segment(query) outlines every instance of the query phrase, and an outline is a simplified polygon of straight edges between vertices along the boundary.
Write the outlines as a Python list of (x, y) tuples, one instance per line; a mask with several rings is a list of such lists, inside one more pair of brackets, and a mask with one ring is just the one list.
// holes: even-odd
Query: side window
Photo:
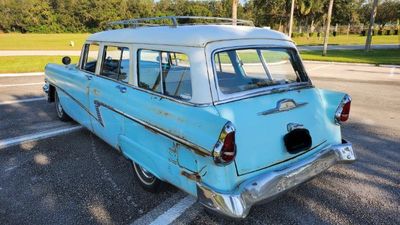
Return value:
[(98, 44), (85, 44), (84, 47), (84, 54), (83, 52), (80, 68), (85, 71), (92, 73), (95, 73), (98, 57), (98, 54), (99, 48)]
[(187, 55), (181, 53), (156, 51), (150, 50), (139, 50), (138, 77), (139, 87), (160, 93), (185, 101), (191, 100), (192, 95), (191, 76), (189, 59)]
[(127, 83), (129, 78), (129, 60), (130, 56), (129, 52), (129, 48), (123, 47), (105, 46), (103, 56), (100, 73), (101, 76), (104, 76), (109, 78)]
[(145, 89), (150, 90), (157, 92), (162, 93), (161, 88), (161, 73), (160, 75), (161, 68), (159, 60), (160, 58), (160, 52), (147, 50), (140, 50), (139, 54), (138, 73), (138, 86)]

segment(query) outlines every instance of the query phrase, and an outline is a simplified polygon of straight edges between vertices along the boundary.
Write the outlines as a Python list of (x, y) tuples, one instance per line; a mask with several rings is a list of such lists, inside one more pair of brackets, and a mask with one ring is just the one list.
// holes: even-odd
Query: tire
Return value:
[(59, 119), (60, 120), (64, 122), (71, 121), (71, 117), (64, 111), (62, 106), (59, 100), (58, 94), (56, 90), (55, 95), (55, 105), (57, 116)]
[(155, 176), (136, 163), (132, 161), (132, 166), (134, 171), (134, 175), (136, 182), (138, 182), (143, 189), (149, 192), (156, 193), (160, 191), (164, 183)]

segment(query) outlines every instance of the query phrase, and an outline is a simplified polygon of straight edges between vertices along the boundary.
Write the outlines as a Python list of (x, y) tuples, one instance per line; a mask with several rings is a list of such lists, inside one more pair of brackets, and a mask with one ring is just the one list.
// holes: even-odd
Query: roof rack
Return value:
[[(186, 25), (205, 24), (209, 24), (226, 25), (231, 24), (243, 26), (254, 26), (253, 21), (245, 20), (237, 19), (236, 20), (229, 18), (211, 17), (193, 16), (165, 16), (161, 17), (142, 18), (125, 20), (116, 21), (108, 23), (108, 28), (112, 28), (114, 26), (120, 26), (125, 27), (135, 28), (143, 26), (166, 26), (177, 27), (180, 25)], [(215, 21), (212, 23), (207, 22), (197, 23), (188, 23), (189, 20), (202, 20)], [(186, 22), (180, 23), (178, 22), (186, 19)]]

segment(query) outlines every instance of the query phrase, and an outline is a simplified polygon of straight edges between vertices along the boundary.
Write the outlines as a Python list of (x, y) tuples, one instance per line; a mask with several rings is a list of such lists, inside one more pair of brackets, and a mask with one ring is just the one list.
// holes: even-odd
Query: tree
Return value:
[[(395, 23), (400, 16), (398, 13), (400, 10), (400, 1), (392, 0), (385, 0), (387, 1), (383, 1), (379, 4), (378, 4), (376, 17), (375, 18), (375, 23), (379, 25), (380, 29), (383, 29), (386, 24), (391, 23)], [(371, 14), (372, 7), (372, 3), (361, 5), (358, 11), (360, 17), (360, 21), (363, 23), (369, 23)]]

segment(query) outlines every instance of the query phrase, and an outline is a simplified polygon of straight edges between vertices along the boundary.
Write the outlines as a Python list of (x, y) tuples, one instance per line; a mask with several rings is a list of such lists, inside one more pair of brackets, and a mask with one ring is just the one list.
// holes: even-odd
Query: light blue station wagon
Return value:
[[(179, 24), (178, 21), (189, 17), (166, 17), (120, 21), (111, 24), (127, 27), (93, 34), (87, 40), (83, 47), (79, 63), (69, 66), (70, 58), (64, 57), (62, 65), (48, 64), (45, 69), (46, 81), (44, 88), (50, 102), (55, 102), (58, 117), (64, 121), (73, 119), (94, 133), (123, 154), (132, 163), (136, 180), (145, 190), (157, 192), (165, 181), (194, 196), (209, 210), (234, 218), (245, 218), (253, 205), (266, 202), (310, 179), (337, 163), (349, 163), (355, 160), (351, 143), (342, 139), (340, 124), (349, 118), (351, 100), (348, 94), (315, 88), (307, 75), (294, 43), (284, 34), (267, 29), (248, 26), (246, 21), (237, 20), (237, 25), (229, 25), (232, 21), (213, 18), (221, 24)], [(138, 26), (151, 20), (172, 21), (167, 26)]]

